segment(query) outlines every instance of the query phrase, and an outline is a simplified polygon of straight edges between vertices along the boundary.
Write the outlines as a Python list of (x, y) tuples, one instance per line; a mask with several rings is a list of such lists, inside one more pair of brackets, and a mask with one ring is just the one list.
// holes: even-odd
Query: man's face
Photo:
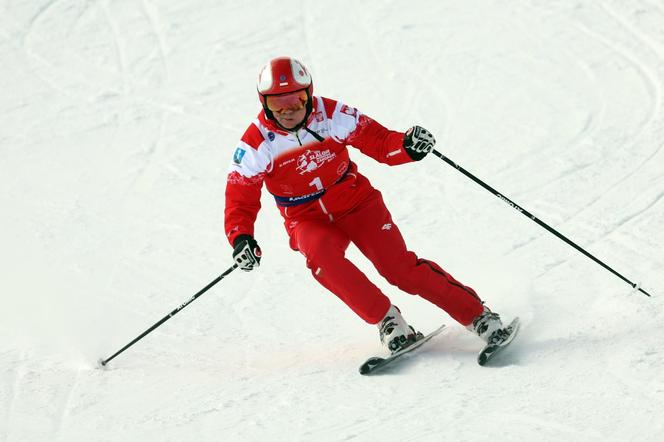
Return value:
[(270, 95), (266, 96), (266, 106), (272, 113), (279, 124), (286, 129), (292, 129), (299, 125), (303, 121), (306, 114), (306, 104), (308, 96), (305, 90), (301, 90), (292, 93), (279, 95)]
[(287, 129), (292, 129), (299, 125), (303, 121), (307, 109), (303, 108), (295, 111), (290, 110), (286, 110), (279, 113), (277, 112), (273, 112), (274, 117), (278, 122), (282, 126)]

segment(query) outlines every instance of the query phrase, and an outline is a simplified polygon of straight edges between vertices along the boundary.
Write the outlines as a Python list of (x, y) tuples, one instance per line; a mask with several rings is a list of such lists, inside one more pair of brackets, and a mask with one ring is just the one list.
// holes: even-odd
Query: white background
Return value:
[[(1, 0), (0, 17), (0, 441), (388, 440), (503, 440), (656, 441), (664, 434), (663, 268), (664, 220), (664, 8), (658, 0), (557, 1), (247, 2), (152, 0)], [(418, 123), (436, 134), (437, 148), (653, 294), (651, 300), (517, 213), (434, 156), (418, 164), (389, 168), (350, 150), (353, 158), (382, 192), (411, 249), (436, 262), (479, 293), (503, 317), (521, 316), (523, 332), (495, 367), (479, 367), (474, 360), (482, 342), (429, 303), (389, 287), (353, 247), (348, 254), (385, 290), (410, 323), (426, 333), (445, 321), (450, 329), (403, 365), (380, 377), (361, 377), (356, 370), (364, 358), (381, 352), (376, 328), (363, 322), (308, 275), (302, 256), (289, 250), (279, 213), (266, 193), (255, 232), (264, 254), (261, 269), (248, 275), (237, 271), (109, 365), (108, 370), (94, 370), (95, 359), (112, 354), (229, 267), (231, 250), (223, 235), (224, 179), (236, 142), (259, 109), (254, 83), (260, 66), (272, 57), (286, 54), (297, 57), (312, 71), (316, 93), (347, 102), (396, 131)]]

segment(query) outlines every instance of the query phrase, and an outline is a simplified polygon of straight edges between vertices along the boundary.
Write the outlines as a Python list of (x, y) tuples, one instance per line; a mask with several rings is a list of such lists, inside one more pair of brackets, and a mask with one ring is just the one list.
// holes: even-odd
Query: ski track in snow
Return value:
[[(359, 441), (388, 438), (410, 441), (495, 440), (495, 434), (477, 430), (479, 424), (511, 440), (657, 441), (664, 432), (660, 411), (664, 403), (662, 324), (664, 216), (664, 123), (662, 119), (664, 76), (664, 6), (655, 0), (567, 2), (429, 1), (410, 5), (265, 1), (227, 6), (211, 0), (134, 2), (54, 0), (38, 2), (0, 2), (0, 56), (6, 69), (0, 72), (0, 201), (3, 211), (2, 294), (0, 361), (0, 441), (229, 440)], [(230, 252), (222, 232), (224, 178), (234, 144), (258, 109), (254, 81), (258, 65), (283, 53), (299, 57), (313, 73), (317, 93), (346, 101), (393, 129), (421, 124), (435, 132), (441, 151), (654, 294), (650, 300), (535, 226), (437, 159), (388, 169), (351, 151), (351, 156), (382, 192), (409, 245), (479, 291), (490, 306), (508, 317), (520, 315), (523, 323), (519, 338), (491, 369), (475, 365), (480, 343), (441, 311), (386, 284), (366, 262), (358, 263), (423, 332), (447, 322), (448, 330), (406, 361), (383, 375), (367, 378), (356, 373), (361, 362), (380, 350), (375, 327), (364, 324), (310, 278), (302, 256), (288, 249), (280, 217), (266, 194), (255, 232), (265, 252), (263, 267), (250, 275), (237, 271), (102, 370), (92, 369), (97, 357), (108, 356), (173, 309), (228, 266)]]
[[(2, 400), (4, 411), (3, 425), (0, 428), (6, 434), (9, 432), (9, 422), (11, 422), (15, 399), (21, 381), (21, 377), (19, 371), (21, 367), (21, 362), (24, 358), (24, 354), (21, 354), (17, 361), (11, 361), (7, 373), (3, 373), (3, 384), (7, 386), (7, 389), (2, 396)], [(12, 352), (7, 352), (8, 359)]]
[[(628, 145), (619, 147), (624, 150), (628, 148), (636, 147), (643, 134), (646, 130), (652, 130), (653, 123), (660, 116), (662, 101), (660, 79), (647, 64), (639, 60), (638, 55), (634, 56), (620, 47), (619, 43), (612, 42), (610, 36), (603, 36), (589, 29), (584, 25), (576, 24), (575, 26), (584, 34), (597, 41), (628, 62), (637, 70), (650, 91), (651, 101), (647, 114), (639, 125), (631, 139), (635, 141)], [(561, 224), (569, 224), (588, 212), (595, 205), (608, 195), (620, 190), (620, 188), (627, 180), (632, 179), (648, 164), (654, 164), (655, 158), (659, 155), (664, 144), (658, 142), (651, 153), (646, 154), (643, 160), (636, 161), (630, 171), (619, 178), (595, 198), (588, 202), (584, 206), (567, 218)], [(606, 5), (598, 3), (599, 7), (631, 33), (638, 40), (645, 43), (646, 52), (656, 53), (660, 59), (658, 63), (661, 67), (663, 60), (657, 48), (628, 24)], [(556, 179), (545, 183), (548, 187), (567, 175), (582, 172), (581, 169), (572, 168)], [(602, 240), (616, 229), (622, 226), (625, 222), (619, 222), (610, 230), (597, 239)], [(631, 219), (646, 211), (653, 204), (648, 204), (645, 209), (637, 209), (634, 214), (625, 218)], [(515, 250), (529, 244), (533, 239), (519, 245)], [(584, 138), (580, 138), (575, 144), (579, 145)], [(657, 128), (657, 132), (661, 134), (661, 128)]]

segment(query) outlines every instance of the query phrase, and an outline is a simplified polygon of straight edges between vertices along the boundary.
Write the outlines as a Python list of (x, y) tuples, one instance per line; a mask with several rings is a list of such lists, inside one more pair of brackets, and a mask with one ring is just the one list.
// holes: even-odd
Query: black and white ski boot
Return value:
[(384, 318), (378, 324), (381, 343), (393, 354), (405, 348), (415, 342), (422, 337), (421, 333), (415, 331), (413, 327), (409, 326), (401, 314), (399, 309), (392, 304)]
[(476, 334), (483, 340), (488, 343), (493, 333), (503, 328), (503, 324), (499, 315), (499, 314), (493, 312), (485, 305), (483, 313), (477, 316), (467, 328), (472, 332)]
[(519, 326), (519, 317), (515, 318), (510, 324), (504, 326), (498, 314), (493, 312), (485, 306), (484, 310), (467, 328), (476, 334), (487, 343), (478, 355), (478, 365), (486, 365), (492, 357), (510, 344), (518, 332)]

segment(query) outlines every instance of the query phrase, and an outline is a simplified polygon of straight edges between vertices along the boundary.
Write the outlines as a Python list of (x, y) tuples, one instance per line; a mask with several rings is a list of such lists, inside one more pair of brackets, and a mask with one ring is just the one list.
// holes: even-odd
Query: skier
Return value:
[(419, 126), (413, 126), (404, 133), (390, 130), (352, 107), (332, 99), (314, 95), (312, 77), (302, 63), (291, 57), (279, 57), (268, 62), (259, 73), (257, 88), (262, 110), (245, 131), (233, 154), (225, 194), (225, 232), (233, 249), (233, 258), (241, 270), (250, 271), (260, 266), (261, 250), (254, 236), (254, 223), (261, 205), (260, 199), (263, 183), (274, 197), (284, 221), (291, 248), (303, 254), (314, 278), (338, 297), (367, 323), (378, 325), (381, 342), (392, 354), (416, 339), (416, 333), (382, 291), (344, 256), (350, 241), (367, 257), (386, 280), (405, 292), (422, 297), (447, 312), (451, 317), (486, 341), (505, 332), (500, 317), (486, 307), (474, 290), (460, 283), (433, 261), (419, 258), (408, 249), (378, 190), (374, 188), (349, 157), (348, 144), (384, 164), (397, 165), (422, 160), (432, 149), (436, 141), (430, 132)]

